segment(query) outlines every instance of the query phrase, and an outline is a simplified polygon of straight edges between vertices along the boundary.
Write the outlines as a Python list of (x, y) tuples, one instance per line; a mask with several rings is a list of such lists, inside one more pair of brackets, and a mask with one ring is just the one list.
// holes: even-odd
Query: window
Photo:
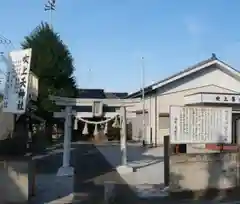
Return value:
[(170, 120), (169, 115), (167, 115), (161, 116), (160, 114), (159, 119), (159, 129), (169, 129), (170, 127)]

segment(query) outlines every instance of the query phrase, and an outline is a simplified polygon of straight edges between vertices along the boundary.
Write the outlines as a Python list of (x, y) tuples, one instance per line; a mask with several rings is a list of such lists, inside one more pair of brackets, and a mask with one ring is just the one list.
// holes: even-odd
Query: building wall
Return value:
[[(157, 124), (157, 118), (155, 117), (155, 113), (157, 110), (157, 96), (154, 94), (150, 94), (152, 95), (148, 95), (145, 100), (145, 109), (146, 109), (148, 113), (146, 115), (145, 113), (146, 129), (146, 135), (145, 139), (147, 139), (146, 142), (146, 143), (150, 144), (151, 143), (156, 144), (160, 142), (159, 139), (159, 137), (157, 137), (157, 128), (156, 130)], [(140, 137), (142, 137), (142, 133), (143, 119), (142, 114), (137, 114), (136, 117), (131, 119), (132, 123), (132, 127), (133, 131), (132, 132), (132, 136), (133, 140), (139, 140)], [(133, 110), (142, 111), (143, 107), (142, 103), (138, 103), (133, 109)]]
[(228, 73), (224, 72), (216, 67), (215, 66), (204, 69), (206, 70), (200, 71), (194, 74), (179, 80), (174, 83), (171, 84), (162, 89), (159, 89), (159, 92), (167, 94), (168, 93), (172, 93), (184, 90), (191, 88), (199, 87), (209, 85), (211, 84), (226, 88), (227, 89), (237, 92), (239, 92), (240, 86), (239, 79), (236, 78), (232, 76)]
[(28, 166), (29, 162), (27, 161), (5, 161), (5, 160), (0, 162), (0, 192), (1, 190), (0, 197), (0, 203), (27, 203), (29, 195), (28, 192), (29, 191)]
[(3, 105), (0, 101), (0, 140), (2, 140), (6, 139), (13, 130), (14, 126), (14, 114), (10, 113), (6, 113), (2, 112), (2, 105)]
[[(156, 92), (149, 95), (145, 101), (146, 105), (146, 108), (149, 112), (148, 116), (149, 118), (149, 128), (152, 128), (152, 135), (154, 139), (154, 143), (163, 144), (163, 136), (169, 134), (169, 128), (159, 127), (159, 115), (164, 114), (164, 115), (169, 114), (169, 109), (171, 105), (178, 105), (182, 106), (186, 104), (185, 103), (184, 96), (200, 92), (208, 92), (231, 93), (238, 93), (240, 89), (240, 81), (229, 74), (224, 72), (216, 67), (205, 68), (207, 69), (198, 72), (191, 75), (178, 80), (158, 89)], [(138, 104), (135, 108), (138, 110), (142, 110), (142, 104)]]
[[(142, 141), (143, 137), (143, 114), (141, 113), (139, 114), (137, 114), (136, 117), (135, 117), (131, 119), (132, 127), (132, 139), (136, 141)], [(149, 117), (148, 113), (145, 113), (145, 120), (146, 130), (145, 130), (148, 136), (149, 134), (148, 135), (149, 127)]]

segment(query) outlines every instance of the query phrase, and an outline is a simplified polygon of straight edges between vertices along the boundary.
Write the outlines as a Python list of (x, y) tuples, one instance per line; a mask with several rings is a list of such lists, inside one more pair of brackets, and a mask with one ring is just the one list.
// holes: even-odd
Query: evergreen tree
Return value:
[(59, 34), (53, 31), (50, 26), (46, 23), (41, 23), (29, 36), (25, 37), (24, 41), (22, 44), (22, 49), (28, 48), (32, 48), (31, 70), (38, 76), (39, 80), (39, 95), (38, 106), (40, 115), (43, 117), (48, 115), (47, 112), (54, 110), (54, 106), (48, 98), (49, 95), (53, 95), (71, 97), (75, 97), (77, 93), (77, 88), (75, 78), (73, 75), (74, 71), (73, 58), (68, 48), (61, 39)]
[(38, 27), (34, 29), (30, 35), (25, 37), (22, 47), (24, 49), (28, 48), (32, 48), (31, 71), (36, 74), (39, 79), (39, 95), (37, 105), (37, 114), (41, 117), (46, 120), (47, 129), (47, 138), (52, 140), (52, 124), (53, 122), (52, 113), (58, 109), (49, 99), (49, 95), (61, 96), (70, 97), (75, 97), (77, 93), (77, 87), (75, 78), (73, 75), (74, 71), (73, 58), (66, 44), (64, 44), (60, 37), (60, 35), (52, 30), (50, 25), (46, 23), (41, 23)]

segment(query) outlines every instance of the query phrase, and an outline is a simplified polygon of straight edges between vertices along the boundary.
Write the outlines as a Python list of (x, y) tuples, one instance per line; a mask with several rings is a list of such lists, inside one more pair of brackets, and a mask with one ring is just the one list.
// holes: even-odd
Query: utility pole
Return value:
[(45, 11), (49, 11), (50, 15), (50, 20), (49, 18), (50, 22), (50, 28), (53, 29), (52, 20), (52, 15), (54, 10), (55, 12), (56, 6), (56, 0), (47, 0), (49, 1), (45, 4), (44, 9)]
[(145, 146), (146, 144), (145, 137), (146, 139), (146, 131), (145, 116), (145, 89), (144, 91), (145, 85), (145, 68), (144, 57), (142, 57), (141, 60), (142, 77), (142, 117), (143, 117), (142, 121), (143, 125), (142, 138), (142, 145)]

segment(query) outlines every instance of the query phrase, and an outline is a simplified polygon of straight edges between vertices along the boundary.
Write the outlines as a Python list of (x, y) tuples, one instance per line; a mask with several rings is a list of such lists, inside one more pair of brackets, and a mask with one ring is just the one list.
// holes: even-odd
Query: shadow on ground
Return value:
[[(127, 195), (129, 201), (130, 197), (134, 198), (134, 194), (128, 187), (121, 178), (115, 170), (105, 159), (102, 155), (96, 148), (93, 144), (72, 144), (71, 157), (71, 165), (75, 168), (74, 187), (74, 192), (64, 192), (66, 193), (60, 196), (63, 197), (67, 196), (71, 193), (74, 193), (74, 200), (80, 200), (84, 203), (99, 203), (103, 202), (104, 196), (104, 181), (116, 181), (119, 185), (118, 187), (119, 191), (120, 199), (122, 194)], [(36, 181), (43, 184), (42, 175), (49, 175), (49, 179), (51, 178), (54, 179), (53, 175), (55, 175), (59, 168), (62, 164), (62, 149), (61, 144), (49, 151), (35, 157), (35, 161), (36, 171), (38, 178), (42, 181)], [(47, 203), (60, 198), (54, 197), (54, 194), (49, 191), (45, 193), (49, 195), (44, 197), (46, 198), (41, 200), (42, 203)], [(49, 180), (46, 180), (44, 186), (50, 186), (53, 181)], [(37, 198), (34, 203), (38, 204)], [(36, 193), (42, 193), (37, 191)], [(52, 187), (52, 192), (54, 189)]]
[[(111, 142), (103, 144), (96, 145), (97, 149), (96, 151), (100, 152), (101, 158), (104, 154), (104, 160), (112, 167), (112, 171), (101, 175), (99, 178), (104, 181), (114, 180), (118, 184), (117, 186), (118, 202), (129, 202), (133, 203), (135, 202), (139, 203), (140, 201), (144, 203), (144, 200), (140, 200), (136, 194), (136, 190), (134, 193), (133, 190), (134, 185), (139, 194), (144, 194), (139, 192), (143, 191), (154, 194), (154, 191), (161, 191), (164, 187), (163, 181), (159, 183), (159, 178), (155, 178), (155, 180), (151, 179), (152, 181), (151, 183), (147, 183), (148, 179), (145, 178), (145, 183), (141, 183), (143, 181), (139, 176), (135, 176), (136, 174), (129, 176), (135, 179), (126, 179), (131, 182), (133, 181), (131, 188), (126, 183), (114, 169), (121, 164), (121, 153), (119, 145), (119, 142)], [(142, 168), (150, 166), (159, 163), (163, 162), (163, 152), (156, 153), (157, 149), (152, 149), (152, 150), (156, 152), (149, 151), (150, 149), (141, 147), (139, 144), (129, 144), (127, 149), (128, 163), (137, 171), (141, 170)], [(152, 197), (151, 199), (148, 199), (148, 202), (155, 200), (159, 202), (163, 199), (162, 199)], [(158, 170), (163, 179), (163, 168)], [(140, 179), (141, 181), (136, 183), (135, 184), (136, 179)], [(153, 172), (147, 172), (150, 174)], [(145, 177), (142, 173), (141, 175)], [(105, 158), (107, 158), (107, 162)], [(138, 183), (142, 185), (138, 185)]]
[[(134, 192), (115, 170), (115, 167), (120, 164), (120, 156), (115, 162), (116, 166), (111, 162), (107, 161), (105, 158), (94, 144), (84, 144), (80, 142), (78, 143), (73, 143), (71, 153), (71, 164), (75, 169), (74, 185), (73, 192), (66, 192), (60, 196), (65, 197), (74, 192), (74, 200), (80, 200), (82, 204), (103, 203), (104, 197), (104, 182), (109, 181), (113, 181), (117, 184), (116, 189), (117, 193), (115, 203), (140, 203), (140, 201)], [(45, 151), (44, 154), (36, 156), (35, 159), (36, 172), (42, 183), (41, 175), (49, 175), (49, 178), (44, 185), (50, 185), (54, 182), (49, 179), (54, 179), (53, 175), (55, 175), (62, 163), (62, 145), (57, 145), (48, 152)], [(136, 166), (136, 169), (151, 165), (155, 163), (162, 162), (164, 158), (145, 154), (146, 150), (136, 145), (128, 148), (128, 161), (132, 163)], [(47, 203), (60, 198), (54, 197), (54, 193), (48, 192), (49, 196), (46, 196), (44, 200), (41, 200), (42, 203)], [(163, 184), (156, 184), (155, 188), (162, 188)], [(141, 202), (150, 202), (150, 200), (141, 200)], [(112, 146), (112, 144), (107, 143), (106, 146)], [(140, 159), (146, 162), (139, 162)], [(39, 204), (36, 200), (34, 204)]]
[[(143, 147), (138, 143), (128, 143), (127, 150), (127, 160), (130, 165), (136, 170), (159, 163), (163, 163), (164, 161), (163, 152), (163, 148), (153, 148)], [(121, 163), (121, 152), (119, 142), (113, 142), (109, 143), (97, 145), (98, 148), (105, 157), (107, 157), (109, 162), (115, 167), (119, 166)]]

